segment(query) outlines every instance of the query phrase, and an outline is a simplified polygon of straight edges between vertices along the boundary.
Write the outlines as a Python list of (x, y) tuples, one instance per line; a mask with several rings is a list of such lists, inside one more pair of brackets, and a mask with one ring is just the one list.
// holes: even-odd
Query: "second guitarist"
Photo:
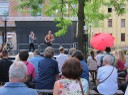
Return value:
[(45, 44), (48, 46), (52, 46), (52, 42), (54, 41), (54, 36), (50, 30), (49, 30), (47, 35), (45, 37)]

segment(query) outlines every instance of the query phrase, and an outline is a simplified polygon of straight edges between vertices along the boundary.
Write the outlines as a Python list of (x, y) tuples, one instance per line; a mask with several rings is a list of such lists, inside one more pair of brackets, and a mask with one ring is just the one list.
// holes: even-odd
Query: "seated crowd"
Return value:
[[(56, 56), (54, 56), (54, 49), (51, 47), (47, 47), (44, 51), (42, 56), (39, 51), (35, 50), (36, 51), (30, 53), (27, 51), (20, 51), (18, 55), (16, 57), (14, 62), (13, 63), (10, 59), (9, 61), (9, 55), (7, 51), (8, 50), (3, 50), (2, 53), (2, 57), (0, 60), (0, 85), (1, 83), (0, 91), (0, 95), (38, 95), (37, 91), (33, 89), (44, 89), (53, 90), (53, 95), (89, 95), (89, 89), (92, 89), (98, 93), (105, 95), (115, 95), (118, 89), (124, 91), (125, 95), (128, 95), (127, 81), (128, 81), (127, 69), (128, 67), (127, 58), (124, 51), (122, 50), (116, 51), (115, 53), (111, 53), (111, 51), (110, 47), (106, 47), (105, 52), (107, 53), (103, 53), (103, 51), (98, 50), (96, 55), (94, 51), (90, 51), (90, 55), (86, 58), (85, 58), (83, 53), (79, 50), (72, 48), (68, 50), (61, 46), (59, 49), (60, 54)], [(120, 77), (123, 79), (127, 78), (122, 82), (117, 81)], [(93, 87), (89, 87), (91, 82), (93, 82)], [(95, 72), (95, 79), (93, 74), (90, 72)], [(47, 94), (50, 95), (52, 94)]]

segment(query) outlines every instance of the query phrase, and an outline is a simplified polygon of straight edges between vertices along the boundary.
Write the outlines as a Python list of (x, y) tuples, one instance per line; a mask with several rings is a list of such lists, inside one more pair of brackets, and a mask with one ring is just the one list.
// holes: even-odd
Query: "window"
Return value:
[(125, 19), (121, 19), (121, 27), (125, 27)]
[(121, 42), (124, 42), (125, 40), (125, 33), (121, 33)]
[(0, 15), (6, 15), (4, 14), (8, 15), (9, 9), (9, 3), (7, 2), (0, 2)]
[(108, 13), (111, 13), (112, 12), (112, 8), (108, 8)]
[(108, 19), (108, 27), (112, 27), (112, 19)]

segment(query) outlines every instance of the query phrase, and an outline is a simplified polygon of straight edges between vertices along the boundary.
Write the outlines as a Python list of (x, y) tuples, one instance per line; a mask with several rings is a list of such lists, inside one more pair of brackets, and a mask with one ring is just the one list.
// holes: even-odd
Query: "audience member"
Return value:
[(97, 60), (95, 59), (95, 55), (93, 50), (92, 52), (91, 50), (90, 55), (87, 59), (87, 62), (89, 70), (97, 70)]
[(28, 62), (30, 58), (34, 57), (34, 53), (33, 52), (29, 52)]
[(56, 60), (52, 59), (52, 58), (54, 55), (54, 49), (51, 47), (47, 47), (44, 51), (44, 57), (39, 63), (39, 68), (38, 66), (39, 70), (39, 76), (37, 80), (36, 88), (39, 89), (53, 89), (53, 88), (55, 81), (59, 79), (59, 75), (58, 64)]
[[(32, 52), (28, 52), (29, 56), (27, 60), (28, 61), (30, 61), (28, 60), (34, 56), (34, 53)], [(19, 54), (17, 54), (14, 61), (21, 61), (19, 57)]]
[(15, 58), (14, 62), (19, 61), (20, 61), (19, 55), (18, 53), (15, 57)]
[(119, 56), (119, 52), (120, 51), (116, 50), (114, 52), (113, 50), (113, 55), (114, 55), (116, 60), (117, 60)]
[(80, 76), (82, 73), (82, 68), (80, 64), (80, 61), (78, 59), (74, 58), (69, 58), (71, 59), (68, 59), (62, 67), (62, 73), (63, 79), (56, 81), (54, 86), (53, 95), (88, 95), (88, 90), (89, 86), (88, 85), (88, 81), (86, 79), (82, 78), (80, 78)]
[(68, 55), (68, 49), (66, 49), (68, 48), (64, 49), (64, 54)]
[(37, 80), (39, 73), (38, 69), (39, 71), (38, 67), (39, 63), (43, 58), (44, 57), (40, 56), (40, 52), (37, 50), (35, 50), (34, 53), (34, 57), (30, 58), (29, 61), (30, 62), (33, 64), (36, 70), (36, 75), (35, 82)]
[(36, 75), (36, 71), (34, 65), (30, 62), (27, 61), (28, 57), (29, 57), (29, 53), (26, 51), (21, 51), (20, 50), (19, 55), (20, 60), (24, 62), (24, 63), (27, 67), (28, 75), (27, 73), (28, 81), (26, 83), (28, 87), (32, 87), (31, 86), (29, 83), (34, 79)]
[(75, 48), (70, 48), (69, 51), (69, 57), (71, 57), (73, 52), (77, 49)]
[(2, 57), (3, 57), (1, 61), (0, 59), (0, 84), (3, 85), (4, 83), (9, 81), (9, 73), (8, 75), (9, 68), (13, 62), (12, 61), (8, 59), (8, 51), (7, 50), (3, 50), (2, 53)]
[(68, 55), (64, 54), (64, 48), (63, 47), (59, 47), (59, 51), (60, 53), (56, 58), (57, 63), (58, 61), (58, 66), (60, 74), (61, 76), (61, 69), (66, 60), (69, 58)]
[(95, 57), (97, 61), (97, 66), (100, 67), (101, 65), (101, 58), (103, 55), (101, 50), (98, 50), (97, 53), (96, 57)]
[(121, 71), (126, 69), (125, 66), (126, 60), (126, 56), (123, 50), (119, 50), (117, 62), (116, 66), (117, 64), (116, 68), (117, 66), (118, 71)]
[(79, 59), (81, 65), (83, 70), (81, 76), (79, 77), (87, 79), (89, 82), (89, 70), (87, 65), (85, 61), (84, 60), (84, 56), (82, 52), (83, 51), (77, 50), (73, 52), (72, 57), (74, 57), (78, 59)]
[(97, 78), (97, 83), (98, 85), (96, 91), (100, 93), (100, 94), (107, 95), (113, 95), (117, 92), (118, 88), (117, 78), (118, 78), (117, 70), (114, 66), (110, 65), (113, 63), (113, 59), (111, 55), (105, 55), (103, 59), (103, 65), (105, 66), (103, 66), (98, 69)]
[[(123, 51), (122, 50), (118, 51), (121, 52), (119, 54), (119, 58), (117, 59), (120, 59), (116, 61), (119, 62), (117, 64), (118, 68), (117, 66), (118, 70), (118, 77), (121, 77), (126, 79), (126, 81), (125, 82), (121, 82), (117, 85), (119, 85), (119, 89), (123, 91), (124, 93), (127, 87), (128, 80), (128, 76), (127, 69), (128, 71), (127, 67), (128, 69), (128, 63), (127, 58)], [(122, 60), (122, 61), (121, 62), (121, 60)], [(126, 95), (127, 95), (127, 94), (126, 93)]]
[(23, 82), (25, 82), (27, 77), (26, 78), (27, 73), (27, 69), (25, 64), (23, 62), (19, 61), (16, 61), (18, 62), (14, 62), (10, 67), (9, 72), (9, 82), (5, 83), (5, 85), (1, 87), (0, 88), (0, 95), (38, 95), (38, 92), (37, 94), (36, 90), (31, 89), (26, 86)]
[(105, 52), (107, 53), (105, 54), (101, 57), (101, 67), (103, 64), (103, 58), (105, 55), (109, 55), (112, 56), (112, 64), (111, 65), (115, 66), (116, 65), (115, 61), (116, 63), (116, 60), (113, 54), (111, 54), (111, 48), (110, 47), (106, 47)]

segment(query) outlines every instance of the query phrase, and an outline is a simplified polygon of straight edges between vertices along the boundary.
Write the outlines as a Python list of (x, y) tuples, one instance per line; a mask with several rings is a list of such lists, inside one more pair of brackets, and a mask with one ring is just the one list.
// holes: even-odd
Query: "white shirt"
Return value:
[[(101, 67), (98, 69), (97, 78), (99, 81), (99, 82), (102, 82), (102, 83), (101, 83), (97, 86), (98, 91), (102, 94), (105, 95), (112, 95), (116, 93), (118, 89), (117, 77), (118, 78), (117, 70), (114, 66), (114, 70), (113, 69), (113, 66), (108, 65), (106, 66)], [(101, 81), (105, 80), (103, 79), (107, 79), (103, 82)], [(106, 77), (110, 76), (109, 77), (109, 78)], [(114, 72), (111, 71), (113, 70), (113, 71)], [(110, 73), (112, 72), (112, 74)]]
[(61, 73), (61, 69), (66, 60), (69, 58), (68, 55), (61, 53), (56, 57), (56, 60), (58, 63), (59, 72)]
[(101, 57), (104, 55), (100, 53), (101, 54), (97, 54), (96, 56), (97, 64), (99, 67), (101, 64)]
[(89, 70), (96, 70), (97, 68), (97, 62), (95, 60), (94, 61), (90, 55), (87, 59), (87, 62)]

